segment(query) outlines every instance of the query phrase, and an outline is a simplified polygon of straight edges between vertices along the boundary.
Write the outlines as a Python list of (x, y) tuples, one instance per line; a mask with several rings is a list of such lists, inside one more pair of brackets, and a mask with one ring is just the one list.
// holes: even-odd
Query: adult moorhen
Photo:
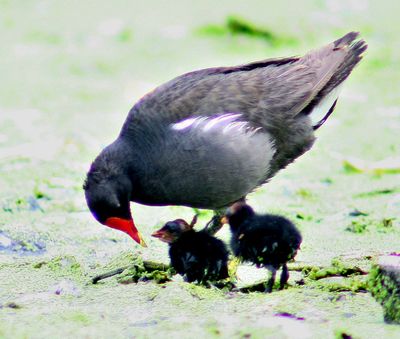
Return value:
[(337, 90), (360, 60), (367, 46), (364, 40), (356, 40), (359, 33), (351, 32), (341, 38), (304, 56), (265, 60), (234, 67), (222, 67), (205, 69), (184, 74), (162, 85), (142, 98), (130, 111), (117, 139), (103, 150), (90, 167), (84, 187), (87, 202), (90, 210), (99, 222), (127, 233), (139, 243), (145, 244), (135, 226), (130, 209), (129, 201), (150, 205), (181, 205), (214, 210), (224, 209), (270, 179), (274, 174), (311, 148), (315, 140), (314, 131), (322, 125), (334, 109), (337, 99)]
[(276, 271), (282, 266), (282, 271), (280, 279), (280, 289), (283, 289), (289, 277), (287, 262), (294, 258), (300, 246), (302, 239), (301, 234), (292, 222), (281, 216), (269, 214), (261, 215), (256, 214), (252, 208), (243, 202), (237, 202), (228, 209), (224, 222), (229, 222), (232, 233), (231, 242), (231, 247), (234, 254), (242, 260), (250, 262), (260, 267), (265, 267), (271, 272), (271, 276), (266, 285), (265, 292), (271, 292), (275, 281)]

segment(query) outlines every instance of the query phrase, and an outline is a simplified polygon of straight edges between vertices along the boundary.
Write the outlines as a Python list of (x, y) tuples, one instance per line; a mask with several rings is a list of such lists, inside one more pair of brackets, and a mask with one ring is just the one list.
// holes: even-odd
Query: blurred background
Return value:
[[(101, 150), (116, 138), (130, 108), (143, 95), (157, 86), (182, 73), (206, 67), (235, 65), (268, 58), (303, 54), (330, 42), (353, 30), (359, 31), (369, 45), (366, 56), (350, 77), (343, 89), (336, 111), (318, 133), (318, 139), (313, 149), (250, 197), (250, 202), (261, 212), (269, 211), (284, 214), (297, 222), (305, 238), (299, 258), (300, 262), (327, 265), (338, 255), (360, 256), (395, 250), (399, 243), (400, 173), (399, 143), (400, 127), (400, 26), (398, 22), (400, 2), (367, 0), (335, 1), (331, 0), (283, 1), (252, 0), (246, 1), (155, 1), (29, 1), (0, 0), (0, 280), (4, 287), (0, 294), (0, 304), (30, 295), (36, 310), (26, 305), (19, 314), (7, 314), (9, 325), (0, 324), (0, 335), (28, 335), (36, 320), (42, 321), (47, 308), (55, 307), (51, 317), (60, 327), (82, 325), (95, 336), (99, 318), (96, 310), (82, 309), (71, 301), (81, 316), (61, 317), (65, 309), (58, 304), (48, 304), (37, 295), (52, 288), (61, 278), (54, 272), (43, 273), (26, 265), (64, 255), (74, 257), (82, 269), (82, 278), (123, 251), (132, 251), (150, 259), (167, 261), (167, 247), (148, 236), (166, 221), (180, 217), (190, 220), (194, 212), (189, 208), (132, 206), (136, 222), (150, 244), (150, 249), (138, 249), (126, 235), (98, 225), (88, 212), (81, 187), (90, 163)], [(386, 333), (375, 317), (358, 320), (368, 328)], [(308, 333), (334, 333), (335, 324), (325, 329), (319, 325)], [(120, 307), (133, 312), (121, 299)], [(204, 223), (211, 214), (205, 212), (201, 219)], [(153, 333), (140, 327), (139, 334)], [(52, 335), (57, 332), (49, 331), (34, 333)], [(115, 328), (113, 334), (128, 333)], [(228, 233), (222, 232), (220, 236), (227, 241)], [(350, 326), (351, 320), (336, 319), (344, 322)], [(371, 303), (363, 300), (357, 307)], [(184, 334), (168, 329), (166, 333)]]

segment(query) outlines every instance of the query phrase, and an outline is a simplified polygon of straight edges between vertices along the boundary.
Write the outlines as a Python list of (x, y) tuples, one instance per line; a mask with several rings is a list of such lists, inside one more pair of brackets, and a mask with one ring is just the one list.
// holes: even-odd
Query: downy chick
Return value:
[(204, 230), (196, 232), (193, 228), (197, 220), (196, 215), (189, 225), (185, 220), (179, 219), (167, 222), (162, 228), (152, 234), (152, 236), (160, 239), (160, 240), (169, 244), (169, 254), (171, 265), (180, 275), (184, 276), (185, 281), (204, 283), (208, 281), (217, 281), (228, 277), (228, 270), (227, 266), (228, 256), (228, 252), (224, 243), (220, 240), (210, 235)]
[(271, 292), (275, 281), (276, 271), (282, 266), (282, 271), (280, 279), (280, 289), (283, 289), (289, 277), (287, 262), (294, 258), (300, 246), (302, 239), (301, 234), (292, 222), (281, 216), (268, 214), (262, 215), (256, 214), (252, 208), (243, 202), (237, 202), (230, 207), (227, 211), (224, 222), (229, 222), (232, 233), (231, 242), (231, 246), (233, 253), (244, 261), (253, 263), (258, 267), (266, 267), (271, 273), (271, 277), (267, 283), (265, 291)]

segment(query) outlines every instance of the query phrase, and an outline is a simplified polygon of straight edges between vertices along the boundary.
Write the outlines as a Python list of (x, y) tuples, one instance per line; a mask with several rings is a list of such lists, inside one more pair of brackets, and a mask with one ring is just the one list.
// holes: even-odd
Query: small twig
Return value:
[(120, 274), (126, 269), (130, 267), (131, 266), (126, 266), (98, 275), (93, 278), (92, 279), (92, 283), (95, 284), (99, 281), (116, 275)]
[[(146, 271), (151, 272), (158, 270), (161, 271), (167, 271), (170, 267), (171, 266), (162, 263), (158, 263), (153, 261), (143, 261), (143, 265)], [(99, 281), (116, 275), (120, 274), (125, 270), (131, 267), (131, 264), (130, 266), (126, 266), (118, 268), (113, 270), (96, 276), (92, 278), (92, 283), (95, 284)]]

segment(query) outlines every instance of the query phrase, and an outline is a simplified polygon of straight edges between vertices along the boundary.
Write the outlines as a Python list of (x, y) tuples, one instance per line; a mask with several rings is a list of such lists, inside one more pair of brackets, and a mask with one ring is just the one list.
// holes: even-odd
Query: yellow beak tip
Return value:
[(147, 248), (148, 247), (146, 243), (142, 237), (140, 237), (140, 245), (143, 247)]

